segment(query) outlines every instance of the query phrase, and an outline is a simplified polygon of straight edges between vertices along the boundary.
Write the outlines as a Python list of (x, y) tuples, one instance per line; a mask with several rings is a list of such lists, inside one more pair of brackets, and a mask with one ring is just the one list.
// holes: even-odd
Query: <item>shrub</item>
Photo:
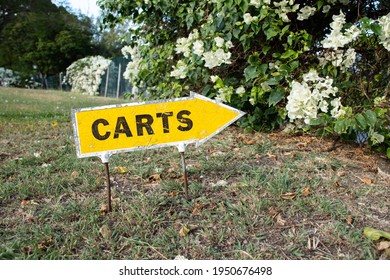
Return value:
[(105, 72), (111, 62), (111, 61), (100, 56), (90, 56), (78, 60), (73, 63), (68, 67), (66, 72), (65, 81), (71, 85), (73, 91), (82, 93), (88, 95), (97, 95), (99, 94), (98, 90), (101, 82), (101, 77)]
[[(256, 129), (273, 129), (288, 121), (296, 123), (305, 129), (315, 128), (324, 133), (335, 133), (353, 137), (357, 129), (366, 129), (373, 146), (388, 145), (388, 108), (383, 106), (379, 110), (373, 100), (387, 96), (389, 87), (389, 56), (390, 15), (387, 1), (358, 1), (342, 0), (318, 0), (306, 1), (282, 0), (278, 1), (260, 0), (217, 0), (183, 1), (168, 1), (150, 0), (146, 1), (108, 1), (100, 0), (105, 23), (112, 24), (129, 20), (133, 23), (129, 31), (130, 45), (123, 52), (132, 56), (125, 75), (133, 85), (133, 93), (146, 98), (176, 97), (187, 94), (191, 90), (230, 104), (248, 113), (241, 123), (244, 127)], [(357, 125), (353, 120), (360, 114), (366, 116), (366, 112), (373, 112), (376, 117), (375, 125)]]

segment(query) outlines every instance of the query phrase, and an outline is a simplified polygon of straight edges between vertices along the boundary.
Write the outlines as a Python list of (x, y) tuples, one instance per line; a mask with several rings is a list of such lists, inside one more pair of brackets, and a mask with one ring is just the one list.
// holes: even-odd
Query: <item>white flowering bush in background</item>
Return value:
[(67, 69), (66, 75), (64, 80), (71, 85), (73, 92), (78, 92), (87, 95), (99, 95), (99, 87), (101, 83), (101, 79), (111, 62), (112, 61), (101, 56), (90, 56), (78, 60), (71, 64)]
[(3, 86), (8, 87), (18, 85), (20, 82), (21, 77), (16, 73), (13, 71), (12, 70), (1, 67), (0, 68), (0, 85)]
[(382, 16), (378, 21), (379, 24), (381, 28), (380, 31), (380, 41), (383, 46), (389, 51), (390, 51), (390, 14), (385, 15), (387, 16)]
[[(132, 59), (124, 75), (133, 84), (133, 94), (154, 99), (184, 96), (191, 90), (232, 105), (249, 113), (240, 120), (240, 125), (249, 129), (272, 129), (289, 122), (298, 124), (306, 129), (315, 129), (319, 132), (353, 137), (356, 131), (366, 131), (369, 136), (369, 144), (388, 151), (390, 157), (390, 147), (388, 100), (390, 71), (390, 9), (386, 1), (354, 0), (312, 0), (308, 1), (288, 0), (255, 0), (145, 1), (113, 1), (99, 0), (106, 22), (114, 24), (129, 19), (135, 24), (129, 32), (129, 46), (122, 51)], [(374, 100), (383, 97), (381, 103), (374, 104)], [(376, 18), (367, 18), (367, 14), (374, 15)]]

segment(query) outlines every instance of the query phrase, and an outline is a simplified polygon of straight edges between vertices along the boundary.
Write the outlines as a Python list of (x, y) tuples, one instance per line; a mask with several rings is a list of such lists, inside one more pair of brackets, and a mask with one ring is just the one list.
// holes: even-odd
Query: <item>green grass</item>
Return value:
[[(386, 180), (377, 176), (375, 169), (376, 156), (358, 147), (345, 145), (331, 154), (324, 147), (331, 146), (331, 142), (306, 135), (298, 137), (275, 134), (245, 134), (235, 126), (227, 129), (196, 150), (191, 145), (186, 153), (191, 201), (184, 198), (180, 156), (175, 148), (148, 150), (116, 155), (110, 159), (113, 212), (106, 214), (102, 209), (106, 202), (104, 167), (98, 158), (76, 158), (70, 113), (71, 109), (125, 102), (121, 100), (76, 95), (71, 93), (0, 88), (0, 259), (172, 259), (179, 254), (191, 259), (371, 259), (386, 258), (385, 252), (376, 250), (376, 244), (366, 239), (362, 233), (364, 227), (369, 226), (389, 231), (390, 225), (388, 220), (390, 191)], [(369, 185), (360, 178), (371, 178), (373, 183)], [(184, 227), (190, 231), (184, 235), (179, 234)]]

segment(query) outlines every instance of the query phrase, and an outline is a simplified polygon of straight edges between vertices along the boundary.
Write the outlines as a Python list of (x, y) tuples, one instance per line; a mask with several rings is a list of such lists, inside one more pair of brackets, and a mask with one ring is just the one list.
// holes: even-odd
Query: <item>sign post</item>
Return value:
[(133, 151), (172, 146), (176, 146), (181, 154), (183, 169), (186, 198), (188, 199), (188, 185), (184, 154), (187, 145), (191, 144), (200, 145), (208, 140), (244, 115), (244, 112), (195, 93), (191, 93), (190, 97), (156, 101), (132, 103), (77, 109), (72, 109), (72, 120), (77, 154), (79, 158), (95, 156), (99, 156), (106, 167), (108, 193), (110, 202), (108, 207), (110, 212), (111, 201), (108, 162), (111, 156), (115, 154)]

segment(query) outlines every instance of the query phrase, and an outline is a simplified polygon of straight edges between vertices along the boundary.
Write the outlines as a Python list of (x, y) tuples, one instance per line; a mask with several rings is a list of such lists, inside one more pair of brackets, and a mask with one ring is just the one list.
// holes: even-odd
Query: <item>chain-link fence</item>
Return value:
[(100, 86), (99, 91), (99, 96), (118, 98), (122, 96), (126, 93), (130, 93), (132, 89), (130, 82), (123, 77), (123, 73), (126, 69), (127, 64), (130, 61), (122, 57), (117, 57), (119, 58), (114, 58), (105, 73), (102, 77)]
[[(114, 58), (104, 74), (101, 78), (101, 83), (99, 87), (99, 96), (109, 97), (116, 98), (122, 97), (126, 93), (130, 93), (132, 89), (130, 82), (123, 77), (123, 73), (126, 69), (129, 60), (122, 57), (117, 57), (119, 58)], [(69, 85), (62, 83), (65, 75), (62, 73), (58, 74), (60, 75), (50, 76), (43, 80), (41, 78), (41, 82), (45, 82), (44, 87), (50, 89), (69, 90), (71, 89)]]
[[(100, 96), (116, 98), (122, 97), (125, 93), (130, 93), (132, 89), (131, 83), (122, 76), (125, 71), (129, 60), (122, 57), (114, 58), (104, 74), (101, 78), (101, 82), (98, 95)], [(40, 88), (70, 91), (71, 87), (68, 83), (64, 83), (65, 73), (58, 73), (60, 74), (45, 77), (41, 75), (32, 75), (29, 80), (25, 80), (25, 84), (21, 84), (20, 77), (11, 71), (0, 67), (0, 85), (5, 86), (24, 86), (30, 88)]]

